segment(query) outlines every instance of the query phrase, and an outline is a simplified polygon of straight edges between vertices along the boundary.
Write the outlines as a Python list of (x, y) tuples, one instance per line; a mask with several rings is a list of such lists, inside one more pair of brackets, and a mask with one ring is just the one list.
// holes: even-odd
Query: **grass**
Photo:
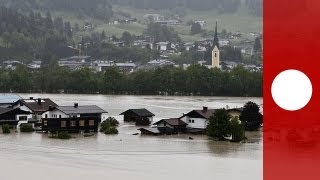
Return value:
[[(210, 31), (214, 30), (215, 26), (215, 22), (218, 21), (219, 25), (219, 31), (225, 29), (230, 32), (241, 31), (242, 33), (257, 32), (262, 32), (262, 17), (255, 17), (249, 14), (248, 10), (243, 6), (242, 6), (237, 13), (233, 14), (219, 14), (214, 11), (198, 11), (186, 10), (186, 17), (183, 18), (183, 24), (179, 26), (174, 27), (184, 42), (192, 42), (203, 38), (199, 35), (191, 35), (190, 30), (190, 26), (187, 26), (186, 23), (191, 20), (204, 20), (208, 23), (204, 28), (205, 30)], [(73, 24), (77, 23), (81, 26), (87, 21), (93, 23), (98, 27), (93, 31), (98, 32), (105, 31), (106, 35), (111, 37), (113, 35), (120, 37), (123, 32), (127, 31), (133, 34), (138, 35), (142, 34), (147, 27), (144, 21), (143, 16), (146, 14), (163, 14), (161, 15), (169, 14), (169, 10), (158, 10), (136, 9), (131, 7), (114, 5), (113, 7), (115, 19), (121, 18), (122, 12), (129, 14), (134, 18), (137, 18), (139, 23), (129, 24), (121, 24), (115, 25), (111, 24), (107, 24), (102, 20), (98, 20), (85, 16), (80, 18), (78, 14), (67, 12), (52, 12), (53, 17), (62, 17)], [(81, 32), (76, 35), (75, 40), (79, 42), (79, 37), (87, 35), (92, 32)]]

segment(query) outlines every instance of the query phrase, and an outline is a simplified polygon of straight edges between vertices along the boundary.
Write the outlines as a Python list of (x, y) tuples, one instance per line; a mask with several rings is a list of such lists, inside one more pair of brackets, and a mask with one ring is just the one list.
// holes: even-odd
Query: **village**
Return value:
[[(165, 135), (190, 134), (189, 140), (193, 140), (192, 135), (207, 135), (209, 132), (208, 127), (214, 116), (220, 116), (218, 112), (224, 109), (229, 122), (236, 119), (236, 124), (243, 128), (243, 136), (245, 130), (259, 130), (262, 124), (262, 114), (258, 111), (258, 116), (256, 121), (250, 122), (252, 124), (257, 123), (254, 128), (242, 126), (245, 122), (240, 121), (239, 117), (243, 116), (244, 111), (251, 111), (250, 108), (244, 109), (244, 107), (236, 108), (211, 109), (207, 107), (202, 107), (202, 109), (196, 109), (189, 112), (185, 112), (181, 117), (174, 117), (160, 120), (155, 122), (153, 118), (157, 116), (145, 108), (135, 109), (129, 109), (119, 114), (122, 118), (117, 120), (113, 117), (108, 117), (108, 112), (96, 105), (83, 105), (75, 102), (73, 106), (61, 106), (57, 104), (49, 98), (37, 98), (31, 97), (24, 99), (18, 95), (9, 94), (0, 96), (0, 124), (4, 134), (12, 132), (27, 132), (48, 133), (53, 137), (57, 137), (63, 139), (68, 139), (72, 137), (72, 134), (81, 134), (85, 136), (93, 136), (98, 132), (106, 134), (118, 134), (117, 126), (119, 125), (119, 121), (126, 123), (134, 123), (137, 127), (138, 132), (131, 135), (154, 135), (152, 136)], [(244, 140), (244, 136), (237, 140), (230, 138), (237, 142)], [(248, 107), (253, 102), (247, 102)], [(215, 119), (215, 121), (220, 121), (220, 119)]]
[[(205, 54), (217, 46), (216, 51), (223, 55), (219, 56), (219, 69), (228, 71), (239, 66), (241, 66), (250, 71), (263, 71), (262, 61), (250, 62), (243, 61), (240, 56), (250, 59), (254, 57), (262, 58), (262, 33), (257, 32), (243, 33), (238, 31), (233, 33), (222, 32), (218, 33), (218, 26), (217, 22), (214, 36), (210, 35), (205, 38), (191, 42), (161, 41), (156, 39), (152, 36), (146, 35), (135, 36), (125, 31), (120, 39), (114, 36), (110, 37), (105, 37), (104, 31), (101, 35), (103, 43), (109, 44), (113, 47), (121, 49), (132, 48), (145, 49), (159, 53), (156, 58), (149, 57), (148, 62), (143, 62), (146, 60), (130, 58), (125, 60), (120, 58), (96, 58), (94, 54), (88, 53), (88, 49), (94, 47), (98, 42), (89, 39), (78, 44), (74, 44), (63, 48), (62, 53), (71, 55), (57, 60), (57, 65), (61, 67), (65, 67), (73, 71), (88, 68), (96, 72), (102, 72), (111, 67), (116, 67), (125, 74), (129, 74), (139, 70), (152, 70), (168, 66), (179, 67), (185, 69), (194, 64), (202, 65), (211, 68), (212, 64), (210, 60), (202, 58), (199, 56), (195, 62), (179, 62), (175, 59), (181, 56), (185, 53), (200, 53)], [(24, 66), (31, 71), (38, 70), (45, 67), (44, 60), (39, 59), (22, 61), (14, 59), (2, 59), (1, 68), (6, 69), (15, 70), (18, 65)], [(167, 27), (180, 25), (179, 21), (175, 19), (166, 18), (158, 14), (148, 14), (144, 16), (147, 24), (153, 23), (162, 27)], [(132, 23), (136, 23), (134, 19), (127, 19), (123, 20), (116, 20), (110, 24)], [(93, 31), (94, 25), (88, 22), (83, 26), (83, 31)], [(206, 27), (206, 22), (202, 20), (197, 20), (191, 23)], [(235, 50), (240, 51), (236, 58), (230, 55)]]

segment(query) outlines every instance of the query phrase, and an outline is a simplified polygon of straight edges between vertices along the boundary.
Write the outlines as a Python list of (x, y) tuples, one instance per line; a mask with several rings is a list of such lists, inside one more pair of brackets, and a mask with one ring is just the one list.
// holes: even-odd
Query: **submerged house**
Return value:
[(32, 97), (28, 98), (30, 99), (21, 99), (14, 103), (12, 107), (13, 108), (19, 108), (24, 111), (30, 112), (32, 115), (28, 117), (27, 121), (30, 122), (41, 123), (42, 114), (50, 109), (48, 108), (51, 107), (57, 107), (59, 106), (50, 99), (46, 98), (42, 99), (42, 98), (35, 99)]
[(98, 127), (101, 121), (106, 119), (105, 115), (107, 112), (99, 107), (95, 105), (85, 106), (79, 106), (76, 102), (73, 106), (64, 106), (52, 107), (46, 112), (42, 114), (42, 131), (52, 132), (63, 131), (67, 131), (72, 133), (85, 132), (98, 132)]
[(124, 121), (127, 122), (136, 122), (136, 125), (148, 125), (153, 121), (153, 117), (156, 115), (152, 113), (146, 109), (130, 109), (120, 114), (124, 116)]
[(186, 128), (188, 124), (178, 118), (172, 118), (168, 119), (163, 119), (153, 124), (157, 126), (156, 128), (162, 133), (165, 134), (173, 134), (182, 133), (186, 132)]
[(194, 133), (205, 133), (209, 120), (209, 118), (213, 115), (216, 110), (217, 109), (208, 109), (208, 107), (203, 107), (203, 109), (201, 110), (193, 110), (179, 118), (180, 119), (184, 122), (188, 124), (187, 127), (187, 132)]
[(0, 125), (9, 124), (7, 125), (13, 126), (17, 126), (20, 120), (21, 121), (26, 121), (28, 117), (31, 113), (27, 111), (24, 111), (19, 108), (14, 108), (16, 109), (10, 108), (4, 108), (0, 107)]

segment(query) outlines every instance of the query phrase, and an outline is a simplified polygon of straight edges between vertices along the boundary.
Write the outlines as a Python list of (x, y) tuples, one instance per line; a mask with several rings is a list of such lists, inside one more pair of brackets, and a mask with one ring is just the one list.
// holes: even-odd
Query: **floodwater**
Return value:
[[(116, 117), (120, 122), (119, 135), (110, 136), (99, 133), (91, 137), (83, 137), (77, 134), (72, 140), (65, 140), (49, 139), (46, 134), (36, 133), (27, 134), (13, 133), (6, 135), (0, 134), (0, 169), (1, 179), (18, 180), (22, 179), (47, 180), (67, 179), (76, 180), (97, 180), (101, 179), (120, 180), (150, 180), (177, 179), (192, 180), (196, 179), (207, 180), (217, 179), (222, 180), (242, 179), (249, 180), (257, 180), (262, 179), (262, 132), (246, 133), (250, 142), (245, 144), (237, 144), (226, 142), (216, 142), (209, 140), (206, 136), (182, 135), (155, 137), (151, 136), (131, 135), (138, 132), (134, 124), (123, 123), (120, 113), (130, 108), (147, 108), (156, 115), (155, 121), (163, 118), (178, 117), (192, 109), (201, 109), (203, 105), (211, 108), (240, 107), (249, 100), (262, 104), (262, 98), (186, 97), (135, 96), (74, 95), (30, 94), (21, 94), (23, 98), (34, 97), (50, 98), (60, 105), (72, 105), (77, 102), (81, 105), (90, 105), (95, 104), (108, 111), (110, 116)], [(189, 140), (189, 136), (193, 136), (194, 140)]]

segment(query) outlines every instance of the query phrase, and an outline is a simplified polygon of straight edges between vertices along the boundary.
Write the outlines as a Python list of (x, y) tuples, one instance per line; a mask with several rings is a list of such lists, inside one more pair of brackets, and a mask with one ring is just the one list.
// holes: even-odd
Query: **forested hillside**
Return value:
[(1, 0), (0, 5), (3, 5), (7, 7), (18, 9), (22, 11), (38, 10), (39, 11), (66, 11), (89, 16), (94, 18), (101, 19), (105, 19), (107, 20), (111, 18), (113, 14), (112, 10), (112, 6), (109, 2), (108, 0)]
[(53, 19), (48, 11), (47, 16), (43, 16), (39, 13), (32, 13), (31, 11), (29, 15), (25, 15), (15, 10), (3, 7), (0, 7), (0, 23), (1, 21), (0, 30), (0, 46), (0, 58), (5, 59), (13, 58), (15, 59), (28, 58), (50, 59), (53, 57), (61, 57), (67, 54), (62, 50), (65, 49), (72, 38), (71, 26), (69, 22), (64, 22), (62, 18), (57, 18)]
[[(156, 0), (120, 0), (122, 1), (116, 0), (112, 0), (112, 4), (131, 6), (138, 9), (154, 9), (158, 10), (162, 9), (183, 8), (187, 8), (191, 10), (200, 11), (216, 10), (220, 13), (235, 13), (240, 8), (242, 1), (240, 0), (160, 0), (162, 1)], [(253, 15), (258, 15), (258, 16), (262, 14), (262, 0), (246, 0), (245, 3), (248, 8), (249, 8)]]

